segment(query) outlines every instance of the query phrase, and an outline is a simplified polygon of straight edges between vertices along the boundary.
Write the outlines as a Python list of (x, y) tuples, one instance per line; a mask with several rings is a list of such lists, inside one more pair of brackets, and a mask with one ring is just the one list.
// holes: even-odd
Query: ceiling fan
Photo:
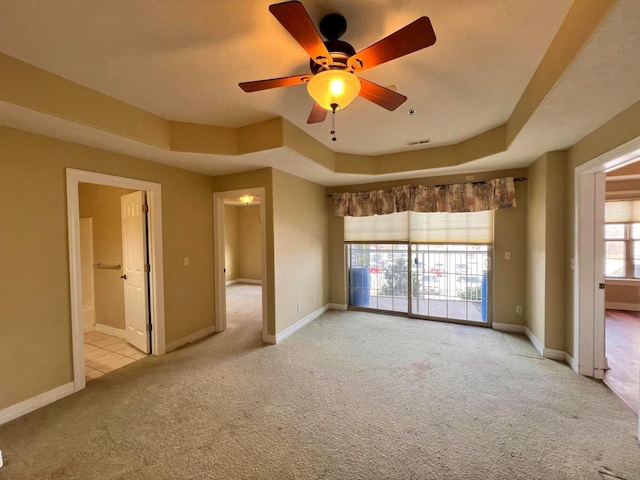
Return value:
[(327, 40), (323, 42), (304, 6), (298, 0), (269, 5), (269, 10), (309, 55), (311, 74), (306, 74), (241, 83), (239, 85), (246, 93), (293, 85), (307, 84), (309, 93), (315, 102), (307, 122), (308, 124), (323, 122), (328, 112), (343, 109), (358, 95), (388, 110), (393, 111), (407, 100), (406, 96), (357, 76), (355, 74), (402, 56), (433, 45), (436, 39), (429, 17), (421, 17), (401, 29), (366, 48), (358, 52), (348, 43), (339, 39), (346, 31), (347, 23), (343, 16), (334, 13), (326, 16), (320, 22), (320, 30)]

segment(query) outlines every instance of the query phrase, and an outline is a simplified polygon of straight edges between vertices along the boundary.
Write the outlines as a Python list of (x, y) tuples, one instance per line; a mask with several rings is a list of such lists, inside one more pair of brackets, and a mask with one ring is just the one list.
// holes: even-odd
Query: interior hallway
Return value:
[(609, 369), (605, 373), (604, 382), (638, 414), (638, 409), (640, 398), (640, 312), (613, 310), (606, 310), (605, 320), (606, 324), (606, 353)]

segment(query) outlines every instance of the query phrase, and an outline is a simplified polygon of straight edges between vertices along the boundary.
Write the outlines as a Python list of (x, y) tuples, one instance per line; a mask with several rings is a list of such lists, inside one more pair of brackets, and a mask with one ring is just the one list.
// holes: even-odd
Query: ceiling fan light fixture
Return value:
[(333, 110), (333, 105), (337, 105), (336, 111), (346, 108), (360, 92), (361, 84), (358, 78), (351, 73), (344, 70), (335, 69), (320, 72), (313, 77), (307, 84), (308, 93), (315, 101), (319, 105), (323, 108), (329, 111)]

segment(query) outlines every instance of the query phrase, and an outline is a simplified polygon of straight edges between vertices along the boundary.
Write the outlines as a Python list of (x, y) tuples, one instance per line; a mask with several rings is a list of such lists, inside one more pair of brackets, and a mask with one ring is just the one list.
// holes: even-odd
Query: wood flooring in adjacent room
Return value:
[(604, 378), (605, 383), (637, 413), (640, 400), (640, 312), (613, 310), (606, 310), (606, 354), (609, 368), (606, 372)]

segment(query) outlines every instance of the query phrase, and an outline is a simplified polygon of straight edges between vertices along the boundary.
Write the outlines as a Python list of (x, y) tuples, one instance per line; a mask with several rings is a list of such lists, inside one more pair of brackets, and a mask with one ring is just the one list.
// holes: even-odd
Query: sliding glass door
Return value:
[(404, 244), (393, 244), (388, 243), (384, 244), (347, 244), (348, 272), (349, 307), (353, 307), (395, 312), (408, 313), (408, 293), (409, 289), (408, 274), (408, 246)]
[(489, 245), (451, 244), (412, 244), (411, 249), (412, 284), (411, 289), (411, 312), (413, 316), (469, 322), (489, 323), (490, 274), (490, 249)]
[(491, 249), (489, 245), (467, 244), (434, 244), (378, 243), (348, 243), (347, 248), (349, 306), (352, 308), (404, 313), (414, 317), (470, 323), (490, 324), (490, 279)]

